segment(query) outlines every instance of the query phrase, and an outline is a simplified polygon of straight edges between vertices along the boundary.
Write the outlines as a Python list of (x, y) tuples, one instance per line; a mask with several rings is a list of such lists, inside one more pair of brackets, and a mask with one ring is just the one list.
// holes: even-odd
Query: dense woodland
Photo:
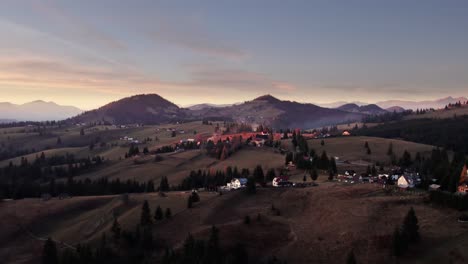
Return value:
[(468, 116), (461, 116), (448, 119), (423, 119), (409, 120), (394, 122), (390, 122), (373, 127), (365, 127), (354, 132), (357, 135), (391, 138), (401, 138), (405, 140), (438, 146), (450, 150), (463, 152), (468, 155)]

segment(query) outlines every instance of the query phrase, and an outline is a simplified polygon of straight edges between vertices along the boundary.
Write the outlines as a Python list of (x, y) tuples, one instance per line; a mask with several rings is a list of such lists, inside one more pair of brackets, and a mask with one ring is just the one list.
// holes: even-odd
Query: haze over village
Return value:
[(0, 257), (3, 263), (81, 264), (100, 263), (223, 264), (382, 263), (468, 263), (468, 74), (467, 4), (459, 1), (205, 1), (64, 1), (6, 0), (0, 10)]

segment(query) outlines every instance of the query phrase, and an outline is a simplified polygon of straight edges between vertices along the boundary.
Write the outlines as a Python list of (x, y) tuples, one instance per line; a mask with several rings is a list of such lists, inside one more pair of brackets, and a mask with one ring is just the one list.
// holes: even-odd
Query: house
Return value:
[(228, 186), (232, 189), (237, 189), (245, 187), (247, 183), (247, 178), (236, 178), (232, 180), (230, 184), (228, 182)]
[(275, 187), (291, 186), (292, 184), (287, 176), (278, 176), (280, 177), (275, 177), (272, 182), (272, 186)]
[(351, 179), (355, 177), (357, 175), (355, 171), (353, 170), (348, 170), (344, 172), (346, 173), (345, 174), (346, 178)]
[(417, 185), (420, 184), (421, 180), (418, 174), (409, 173), (405, 173), (405, 174), (399, 177), (397, 183), (398, 187), (403, 188), (413, 188)]
[(468, 168), (465, 164), (464, 166), (461, 173), (459, 183), (458, 190), (457, 188), (458, 193), (460, 193), (464, 194), (468, 193)]

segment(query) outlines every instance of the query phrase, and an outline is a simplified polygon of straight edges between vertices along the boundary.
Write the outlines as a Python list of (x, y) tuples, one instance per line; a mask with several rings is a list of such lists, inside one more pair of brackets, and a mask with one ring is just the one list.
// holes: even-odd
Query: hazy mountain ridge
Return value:
[(7, 102), (0, 102), (0, 119), (12, 121), (35, 121), (58, 120), (62, 120), (70, 117), (75, 116), (83, 112), (83, 110), (73, 106), (67, 106), (59, 105), (53, 102), (47, 102), (40, 100), (35, 101), (23, 104), (14, 104)]
[(374, 104), (364, 105), (360, 106), (356, 104), (352, 103), (348, 104), (345, 104), (341, 106), (336, 108), (337, 109), (344, 111), (356, 113), (360, 113), (372, 115), (377, 115), (387, 113), (387, 111), (378, 106)]
[(239, 122), (246, 122), (262, 124), (267, 124), (276, 127), (293, 127), (310, 128), (324, 125), (328, 125), (346, 122), (352, 120), (361, 120), (363, 115), (359, 113), (351, 113), (335, 109), (324, 108), (313, 104), (307, 104), (289, 101), (280, 100), (270, 95), (266, 95), (253, 99), (255, 100), (245, 102), (241, 104), (228, 107), (195, 111), (194, 115), (199, 117), (208, 116), (230, 118)]
[[(462, 96), (460, 97), (456, 97), (448, 96), (448, 97), (431, 100), (416, 101), (406, 100), (391, 100), (381, 101), (373, 103), (383, 109), (393, 108), (394, 107), (398, 107), (405, 109), (413, 109), (411, 110), (432, 108), (437, 109), (442, 108), (446, 105), (450, 103), (455, 103), (459, 101), (468, 101), (467, 97)], [(319, 104), (320, 106), (325, 107), (336, 108), (343, 105), (348, 104), (355, 104), (359, 106), (367, 105), (368, 103), (359, 102), (355, 102), (337, 101), (338, 102), (324, 103)]]

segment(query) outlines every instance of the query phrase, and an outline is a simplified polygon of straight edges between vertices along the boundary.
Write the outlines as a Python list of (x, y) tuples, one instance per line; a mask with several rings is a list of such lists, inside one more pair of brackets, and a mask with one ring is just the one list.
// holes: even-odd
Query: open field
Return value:
[[(149, 199), (152, 210), (159, 204), (163, 208), (170, 207), (174, 214), (173, 218), (156, 224), (154, 228), (155, 237), (174, 247), (179, 247), (189, 232), (200, 238), (208, 235), (209, 228), (215, 224), (220, 230), (221, 244), (229, 245), (242, 240), (250, 252), (262, 258), (274, 255), (291, 263), (343, 263), (348, 252), (353, 249), (359, 263), (395, 263), (389, 255), (390, 239), (395, 226), (400, 225), (408, 209), (413, 206), (419, 219), (422, 242), (401, 259), (399, 263), (441, 263), (466, 263), (468, 256), (466, 252), (468, 226), (457, 222), (458, 211), (434, 207), (424, 202), (424, 195), (399, 193), (386, 193), (376, 184), (345, 185), (323, 181), (318, 187), (299, 189), (259, 189), (257, 195), (249, 196), (239, 191), (220, 196), (212, 193), (201, 193), (201, 203), (191, 210), (185, 209), (187, 193), (174, 192), (163, 198), (155, 194), (130, 195), (128, 204), (123, 203), (120, 196), (80, 197), (63, 200), (53, 199), (46, 202), (36, 199), (3, 202), (0, 206), (0, 217), (5, 220), (0, 235), (0, 257), (8, 263), (29, 263), (41, 250), (41, 242), (31, 237), (32, 234), (43, 237), (49, 236), (73, 246), (80, 242), (96, 242), (104, 231), (109, 232), (114, 211), (124, 228), (132, 229), (138, 221), (142, 200)], [(243, 224), (242, 219), (249, 214), (253, 220), (250, 225)], [(280, 212), (280, 216), (271, 210), (272, 203)], [(261, 213), (261, 221), (256, 220)], [(33, 232), (28, 234), (25, 230)]]
[[(89, 151), (89, 155), (101, 155), (108, 159), (114, 160), (123, 157), (128, 148), (129, 144), (119, 139), (127, 136), (142, 141), (148, 138), (152, 140), (140, 145), (141, 150), (145, 147), (153, 149), (176, 142), (182, 139), (194, 138), (198, 135), (210, 136), (213, 132), (215, 126), (209, 125), (204, 125), (200, 122), (191, 122), (179, 124), (151, 126), (119, 128), (112, 126), (106, 126), (82, 127), (77, 126), (59, 127), (49, 127), (42, 135), (37, 132), (34, 132), (32, 127), (0, 128), (0, 151), (5, 150), (26, 150), (33, 153), (34, 156), (45, 150), (60, 148), (88, 148), (90, 144), (94, 143), (94, 149)], [(175, 137), (171, 137), (171, 132), (166, 131), (167, 128), (173, 128), (177, 130), (184, 130), (184, 133), (177, 132)], [(80, 131), (83, 127), (85, 134), (80, 136)], [(61, 140), (61, 144), (56, 143), (59, 136)]]
[(252, 171), (257, 165), (262, 165), (265, 170), (269, 168), (281, 168), (284, 164), (284, 156), (268, 148), (245, 147), (237, 152), (227, 159), (223, 161), (218, 160), (208, 156), (200, 150), (193, 150), (177, 153), (159, 154), (163, 157), (163, 161), (155, 162), (153, 155), (145, 156), (141, 158), (131, 158), (112, 163), (103, 168), (74, 178), (77, 179), (83, 179), (87, 178), (92, 179), (107, 178), (111, 180), (119, 178), (121, 180), (136, 180), (142, 182), (152, 180), (157, 184), (163, 176), (167, 176), (171, 185), (178, 185), (184, 178), (188, 176), (191, 170), (211, 170), (213, 171), (220, 170), (224, 171), (229, 165), (233, 167), (237, 166), (239, 170), (246, 167)]
[(458, 108), (452, 108), (447, 110), (443, 109), (437, 110), (433, 112), (428, 112), (424, 114), (418, 115), (410, 115), (405, 117), (406, 120), (417, 119), (425, 118), (438, 119), (452, 118), (455, 116), (461, 116), (468, 115), (468, 105), (462, 105), (462, 107)]
[[(328, 154), (339, 158), (339, 161), (343, 162), (348, 161), (353, 164), (364, 166), (378, 162), (384, 163), (388, 165), (390, 162), (390, 158), (387, 154), (390, 142), (393, 144), (393, 151), (398, 159), (400, 158), (405, 150), (406, 150), (414, 157), (417, 152), (424, 154), (430, 153), (433, 148), (433, 146), (400, 140), (371, 137), (340, 137), (323, 139), (325, 144), (321, 147), (321, 139), (308, 140), (309, 147), (315, 149), (319, 156), (324, 151)], [(367, 141), (371, 150), (371, 155), (367, 154), (367, 150), (364, 146), (366, 141)]]

